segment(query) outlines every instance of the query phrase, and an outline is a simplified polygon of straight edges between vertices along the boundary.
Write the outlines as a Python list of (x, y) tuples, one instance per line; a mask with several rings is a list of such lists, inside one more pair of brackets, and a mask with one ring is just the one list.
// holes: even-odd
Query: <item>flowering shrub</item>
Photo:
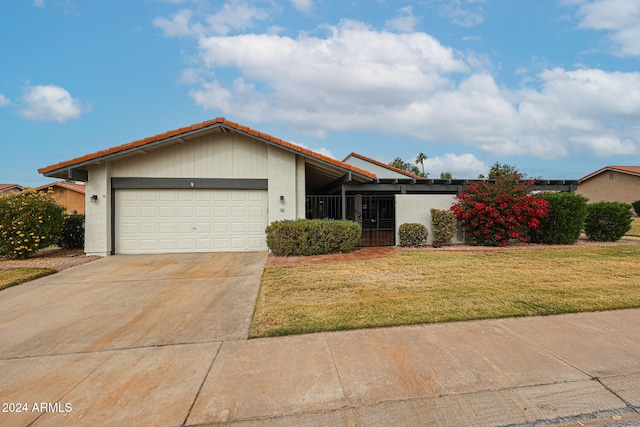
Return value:
[(441, 246), (444, 244), (450, 244), (457, 231), (457, 222), (454, 213), (448, 210), (430, 209), (434, 234), (433, 239), (433, 246)]
[(0, 255), (21, 259), (25, 259), (39, 249), (55, 244), (59, 238), (64, 219), (64, 210), (50, 195), (30, 190), (25, 193), (0, 196)]
[(426, 244), (427, 237), (428, 235), (428, 231), (424, 225), (417, 223), (404, 223), (399, 226), (399, 240), (400, 246), (406, 247), (407, 246), (422, 246)]
[(528, 181), (522, 182), (514, 178), (506, 178), (490, 182), (475, 182), (467, 186), (466, 190), (457, 197), (458, 201), (451, 209), (455, 215), (457, 220), (463, 222), (465, 227), (471, 234), (476, 244), (486, 246), (506, 246), (511, 239), (516, 239), (527, 242), (529, 230), (537, 228), (541, 219), (547, 216), (549, 202), (531, 194), (532, 182)]

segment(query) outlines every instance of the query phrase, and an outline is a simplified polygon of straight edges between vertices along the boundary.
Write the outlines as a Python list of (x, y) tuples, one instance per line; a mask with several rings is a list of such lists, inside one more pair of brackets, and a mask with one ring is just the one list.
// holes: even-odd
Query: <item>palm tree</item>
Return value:
[(429, 158), (424, 154), (425, 153), (420, 152), (417, 157), (415, 162), (416, 164), (420, 164), (422, 166), (422, 170), (424, 176), (425, 174), (424, 165), (424, 161)]

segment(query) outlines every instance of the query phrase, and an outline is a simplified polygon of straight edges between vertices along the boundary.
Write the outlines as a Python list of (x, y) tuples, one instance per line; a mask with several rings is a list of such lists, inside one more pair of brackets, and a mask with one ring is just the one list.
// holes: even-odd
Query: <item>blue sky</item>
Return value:
[(2, 133), (0, 182), (36, 186), (50, 181), (37, 173), (37, 168), (220, 116), (342, 160), (352, 150), (387, 163), (397, 157), (412, 161), (420, 151), (430, 157), (424, 165), (432, 178), (447, 170), (457, 178), (476, 178), (495, 162), (508, 163), (533, 177), (577, 179), (606, 165), (640, 165), (640, 3), (636, 0), (431, 0), (415, 1), (251, 0), (9, 0), (0, 3), (0, 126)]

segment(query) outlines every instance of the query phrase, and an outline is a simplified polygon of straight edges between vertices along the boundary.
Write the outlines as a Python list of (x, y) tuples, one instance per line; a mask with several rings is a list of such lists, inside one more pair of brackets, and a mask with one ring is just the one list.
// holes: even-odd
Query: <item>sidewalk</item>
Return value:
[[(123, 350), (79, 355), (100, 357), (77, 385), (69, 383), (59, 402), (73, 402), (74, 412), (42, 414), (33, 425), (215, 425), (219, 423), (247, 426), (407, 426), (604, 425), (619, 426), (640, 425), (640, 309), (618, 311), (336, 332), (287, 337), (230, 341)], [(153, 367), (160, 353), (166, 354), (158, 360), (165, 369)], [(41, 358), (46, 367), (56, 356)]]

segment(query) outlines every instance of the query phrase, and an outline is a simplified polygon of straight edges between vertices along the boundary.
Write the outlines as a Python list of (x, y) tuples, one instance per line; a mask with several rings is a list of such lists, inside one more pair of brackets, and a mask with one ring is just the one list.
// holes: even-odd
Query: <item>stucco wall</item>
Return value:
[(589, 198), (589, 203), (594, 203), (602, 201), (632, 203), (633, 201), (640, 200), (640, 177), (623, 173), (611, 171), (606, 171), (597, 175), (578, 185), (577, 193)]
[(296, 219), (298, 207), (297, 202), (297, 184), (298, 180), (296, 155), (281, 149), (273, 146), (268, 146), (268, 171), (269, 223), (280, 220), (289, 219)]
[[(88, 169), (89, 179), (85, 186), (85, 212), (86, 216), (85, 225), (85, 251), (87, 255), (109, 256), (111, 249), (111, 199), (110, 176), (111, 168), (109, 163), (105, 163), (98, 165), (93, 165)], [(97, 196), (97, 201), (91, 201), (92, 194)]]
[[(398, 232), (400, 224), (407, 223), (419, 223), (427, 227), (429, 232), (427, 244), (433, 243), (433, 228), (431, 222), (431, 218), (430, 209), (435, 208), (435, 209), (448, 210), (455, 202), (455, 195), (421, 195), (408, 194), (404, 195), (395, 195), (396, 229), (396, 242), (399, 242)], [(463, 239), (459, 232), (453, 243), (462, 243)]]

